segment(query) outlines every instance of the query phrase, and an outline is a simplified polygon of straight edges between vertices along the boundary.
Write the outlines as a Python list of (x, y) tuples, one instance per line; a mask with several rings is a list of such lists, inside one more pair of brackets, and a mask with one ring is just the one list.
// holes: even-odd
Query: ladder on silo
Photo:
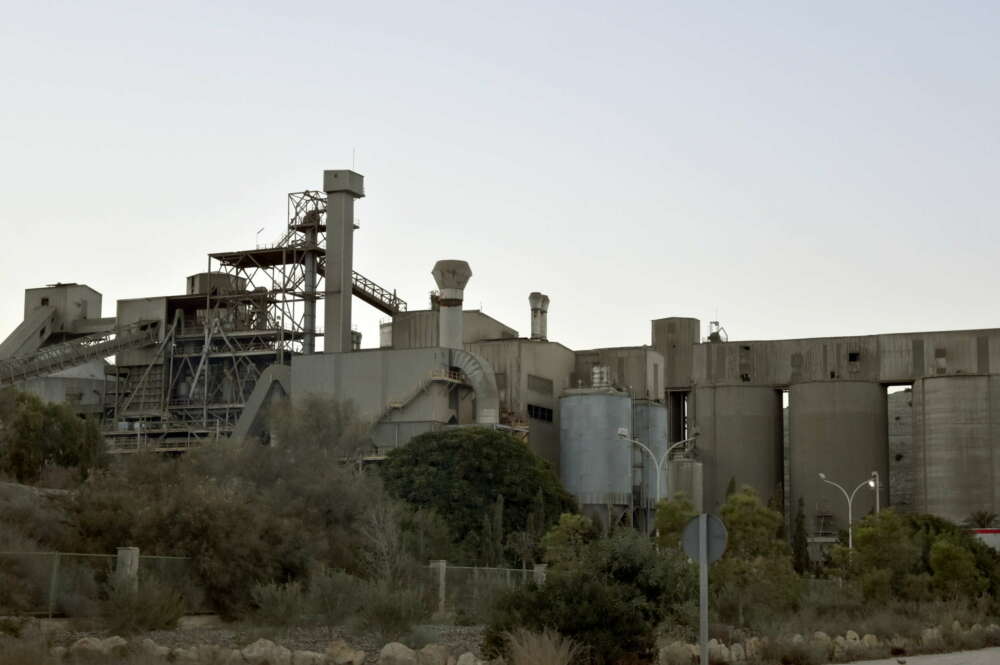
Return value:
[(157, 343), (159, 326), (158, 321), (141, 321), (130, 325), (52, 345), (46, 346), (31, 354), (13, 358), (0, 362), (0, 386), (11, 385), (34, 377), (47, 375), (97, 359), (103, 359), (125, 349), (141, 347)]

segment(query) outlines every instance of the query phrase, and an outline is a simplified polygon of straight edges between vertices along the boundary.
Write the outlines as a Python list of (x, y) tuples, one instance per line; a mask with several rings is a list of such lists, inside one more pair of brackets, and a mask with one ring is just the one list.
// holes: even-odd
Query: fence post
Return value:
[(50, 580), (48, 603), (48, 618), (53, 618), (55, 608), (58, 589), (58, 579), (61, 556), (58, 552), (53, 554), (53, 559)]
[(438, 590), (438, 611), (443, 614), (446, 609), (446, 580), (447, 560), (432, 560), (429, 567), (438, 569), (438, 578), (437, 582)]
[(139, 548), (133, 547), (118, 547), (115, 572), (118, 583), (125, 583), (130, 592), (134, 594), (138, 592)]
[(533, 570), (534, 576), (534, 582), (539, 585), (543, 584), (546, 578), (547, 564), (542, 563), (540, 564), (536, 563)]

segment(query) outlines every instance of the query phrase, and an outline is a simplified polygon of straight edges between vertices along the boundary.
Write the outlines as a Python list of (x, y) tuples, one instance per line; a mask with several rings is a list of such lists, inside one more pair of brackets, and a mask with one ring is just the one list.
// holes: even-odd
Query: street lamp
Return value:
[(656, 474), (656, 498), (657, 504), (661, 498), (661, 475), (663, 471), (669, 468), (669, 456), (673, 449), (679, 446), (688, 444), (696, 439), (699, 433), (694, 430), (692, 436), (671, 444), (658, 461), (654, 452), (647, 446), (640, 441), (630, 438), (628, 428), (623, 427), (618, 429), (618, 437), (623, 440), (639, 446), (648, 454), (653, 461)]
[(820, 479), (824, 482), (838, 488), (843, 494), (848, 503), (848, 523), (849, 549), (853, 549), (853, 518), (852, 507), (853, 499), (857, 492), (859, 490), (866, 485), (871, 488), (876, 489), (878, 484), (878, 479), (877, 472), (873, 472), (873, 476), (861, 483), (849, 494), (841, 485), (827, 479), (825, 473), (818, 473)]
[(875, 512), (877, 515), (880, 511), (880, 479), (878, 471), (872, 471), (872, 475), (871, 478), (874, 483), (873, 487), (875, 492)]

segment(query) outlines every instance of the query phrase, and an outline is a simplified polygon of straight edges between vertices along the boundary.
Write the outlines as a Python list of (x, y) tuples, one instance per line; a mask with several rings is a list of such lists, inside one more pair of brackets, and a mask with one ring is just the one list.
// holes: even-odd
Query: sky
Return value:
[[(986, 2), (503, 2), (91, 2), (9, 3), (0, 22), (0, 339), (21, 322), (24, 289), (56, 282), (83, 282), (104, 293), (104, 315), (112, 316), (116, 299), (183, 293), (186, 276), (205, 269), (208, 252), (249, 248), (281, 237), (288, 192), (321, 188), (323, 169), (353, 168), (364, 175), (367, 196), (356, 204), (355, 269), (423, 309), (434, 283), (429, 271), (437, 259), (465, 259), (473, 268), (465, 303), (529, 334), (529, 291), (550, 295), (549, 338), (577, 349), (650, 343), (650, 320), (674, 315), (721, 321), (733, 340), (999, 327), (994, 297), (1000, 242), (1000, 3)], [(369, 347), (377, 344), (380, 313), (355, 299), (354, 320)]]

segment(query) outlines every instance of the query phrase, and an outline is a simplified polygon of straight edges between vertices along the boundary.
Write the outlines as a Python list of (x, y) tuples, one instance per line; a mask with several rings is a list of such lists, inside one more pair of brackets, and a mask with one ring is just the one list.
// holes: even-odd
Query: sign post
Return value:
[(702, 513), (689, 521), (683, 532), (682, 540), (684, 551), (693, 559), (699, 561), (700, 651), (700, 664), (705, 665), (709, 664), (708, 643), (708, 566), (722, 556), (726, 548), (728, 534), (724, 524), (716, 517), (707, 513)]

